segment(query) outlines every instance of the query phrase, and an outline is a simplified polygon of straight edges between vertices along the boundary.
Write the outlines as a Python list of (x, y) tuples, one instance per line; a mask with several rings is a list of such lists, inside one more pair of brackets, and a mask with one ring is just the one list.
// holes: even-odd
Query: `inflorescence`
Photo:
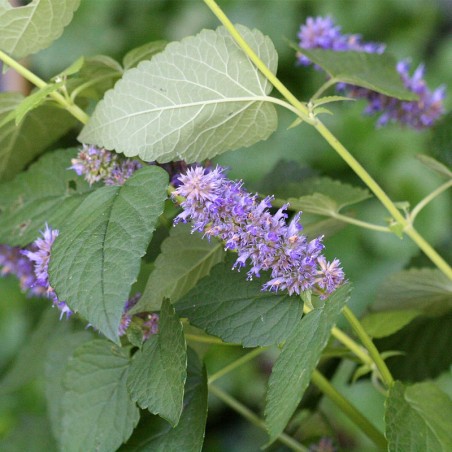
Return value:
[(192, 231), (203, 232), (208, 238), (216, 237), (223, 241), (227, 250), (235, 251), (239, 255), (233, 267), (239, 270), (249, 263), (248, 278), (260, 277), (261, 271), (271, 271), (271, 279), (263, 284), (263, 289), (272, 291), (287, 290), (290, 295), (311, 291), (325, 298), (344, 282), (344, 274), (338, 259), (328, 262), (321, 253), (324, 247), (321, 236), (308, 242), (307, 237), (300, 233), (302, 227), (299, 221), (301, 212), (297, 213), (288, 225), (286, 223), (288, 203), (272, 215), (270, 211), (272, 196), (259, 201), (257, 195), (252, 195), (244, 190), (242, 182), (229, 180), (224, 174), (225, 170), (218, 166), (212, 171), (199, 166), (191, 169), (179, 177), (180, 185), (172, 194), (173, 198), (184, 197), (180, 204), (184, 211), (176, 217), (174, 223), (192, 221)]
[[(53, 229), (46, 225), (44, 231), (41, 232), (41, 236), (25, 249), (4, 245), (0, 245), (0, 276), (14, 275), (19, 278), (21, 290), (32, 296), (42, 297), (44, 296), (50, 299), (55, 307), (59, 308), (62, 318), (65, 314), (68, 319), (74, 313), (69, 307), (65, 301), (61, 301), (50, 284), (48, 270), (51, 254), (51, 249), (54, 242), (59, 233), (58, 229)], [(137, 315), (141, 320), (141, 328), (143, 335), (143, 340), (145, 340), (151, 335), (158, 333), (159, 318), (158, 314), (148, 313), (141, 313)], [(118, 331), (119, 336), (124, 335), (128, 327), (132, 321), (133, 316), (129, 314), (129, 310), (137, 303), (141, 295), (137, 293), (126, 301)]]
[[(418, 66), (411, 77), (409, 72), (410, 68), (409, 62), (405, 60), (398, 63), (396, 68), (406, 89), (417, 95), (419, 99), (414, 101), (404, 101), (373, 91), (369, 89), (341, 83), (337, 85), (337, 90), (345, 92), (348, 96), (367, 100), (368, 105), (364, 111), (367, 114), (380, 114), (376, 126), (383, 126), (390, 122), (399, 122), (415, 129), (421, 129), (431, 127), (444, 112), (443, 101), (445, 97), (445, 87), (442, 86), (431, 92), (423, 78), (425, 70), (423, 65)], [(362, 42), (362, 36), (355, 34), (342, 34), (340, 26), (335, 25), (331, 17), (309, 17), (301, 27), (298, 35), (300, 48), (313, 49), (317, 48), (338, 51), (355, 51), (382, 54), (386, 47), (382, 44)], [(310, 60), (299, 52), (297, 56), (300, 64), (305, 65), (311, 64)]]

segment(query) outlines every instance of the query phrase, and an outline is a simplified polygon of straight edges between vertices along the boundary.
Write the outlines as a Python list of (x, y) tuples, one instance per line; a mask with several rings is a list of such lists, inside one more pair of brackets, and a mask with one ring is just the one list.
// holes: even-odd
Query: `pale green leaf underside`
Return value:
[(135, 282), (141, 265), (141, 258), (145, 253), (159, 216), (162, 212), (167, 190), (168, 176), (164, 170), (153, 165), (138, 170), (122, 187), (110, 186), (100, 188), (89, 195), (67, 220), (53, 246), (49, 269), (51, 284), (61, 300), (65, 300), (72, 309), (80, 313), (84, 317), (97, 329), (113, 341), (118, 341), (118, 329), (125, 302), (129, 295), (131, 285)]
[[(0, 127), (0, 181), (6, 181), (11, 179), (46, 148), (63, 135), (76, 124), (76, 120), (67, 112), (54, 106), (42, 105), (28, 113), (20, 124), (16, 126), (15, 121), (10, 121)], [(16, 109), (24, 98), (18, 93), (0, 93), (0, 122)]]
[(397, 381), (394, 386), (390, 389), (389, 396), (386, 402), (386, 411), (385, 415), (386, 425), (386, 434), (388, 441), (388, 448), (389, 452), (408, 451), (448, 451), (452, 449), (452, 400), (432, 383), (426, 382), (407, 387)]
[(128, 357), (129, 349), (121, 349), (107, 340), (97, 339), (85, 343), (77, 348), (69, 362), (64, 381), (66, 391), (62, 403), (62, 420), (61, 449), (68, 452), (85, 451), (112, 451), (117, 449), (122, 443), (128, 439), (139, 420), (139, 410), (129, 396), (126, 385), (130, 362)]
[(412, 92), (405, 88), (399, 74), (396, 70), (396, 61), (391, 55), (385, 54), (376, 54), (352, 51), (340, 52), (331, 50), (319, 49), (309, 49), (298, 48), (298, 51), (307, 57), (317, 65), (321, 67), (333, 78), (339, 82), (343, 82), (362, 87), (393, 97), (403, 100), (417, 100), (417, 96)]
[[(272, 87), (237, 45), (222, 26), (215, 31), (205, 29), (195, 37), (189, 37), (179, 42), (169, 44), (162, 53), (126, 72), (123, 77), (98, 105), (91, 118), (79, 136), (80, 141), (94, 144), (123, 153), (128, 156), (138, 156), (146, 161), (168, 162), (172, 160), (201, 161), (231, 149), (248, 146), (265, 139), (277, 128), (277, 118), (274, 106), (266, 100)], [(239, 25), (238, 30), (274, 74), (277, 66), (277, 54), (271, 41), (257, 30), (252, 31)]]
[(8, 0), (0, 0), (0, 49), (10, 54), (16, 58), (21, 58), (36, 52), (47, 47), (62, 34), (64, 27), (69, 24), (72, 19), (74, 11), (78, 8), (81, 0), (66, 0), (62, 1), (48, 0), (34, 0), (26, 6), (12, 7)]
[(73, 211), (85, 198), (88, 192), (92, 191), (87, 182), (73, 171), (68, 169), (72, 157), (76, 157), (77, 149), (67, 149), (45, 154), (25, 172), (21, 173), (12, 181), (0, 185), (0, 243), (4, 243), (14, 246), (25, 246), (37, 239), (40, 230), (43, 230), (46, 223), (54, 229), (59, 229)]
[(144, 344), (141, 350), (137, 351), (133, 359), (128, 378), (127, 384), (131, 397), (143, 409), (148, 409), (151, 413), (160, 415), (171, 423), (173, 427), (177, 425), (183, 408), (184, 385), (186, 378), (187, 357), (186, 352), (186, 345), (182, 326), (169, 301), (165, 300), (160, 311), (159, 328), (159, 334), (150, 337)]
[(210, 241), (201, 238), (200, 234), (192, 233), (189, 225), (180, 224), (170, 230), (170, 236), (162, 243), (161, 252), (155, 262), (155, 267), (148, 280), (143, 294), (138, 303), (131, 312), (154, 311), (159, 310), (163, 298), (169, 298), (173, 303), (194, 287), (198, 280), (207, 275), (212, 267), (223, 260), (224, 253), (222, 244), (215, 240)]
[(389, 278), (378, 291), (376, 301), (372, 307), (374, 310), (379, 311), (401, 310), (405, 309), (422, 311), (425, 315), (442, 315), (452, 309), (452, 283), (440, 270), (427, 268), (421, 269), (412, 269), (396, 273)]
[(287, 338), (302, 316), (303, 304), (299, 298), (290, 296), (283, 292), (277, 294), (262, 291), (262, 285), (265, 281), (258, 280), (247, 281), (245, 271), (238, 272), (231, 269), (235, 258), (230, 258), (223, 264), (219, 264), (214, 267), (209, 275), (204, 278), (174, 306), (181, 317), (187, 317), (192, 325), (202, 329), (208, 333), (219, 337), (226, 342), (239, 343), (246, 347), (264, 346), (281, 343)]
[(136, 66), (140, 61), (145, 60), (151, 59), (155, 54), (160, 53), (164, 49), (167, 44), (167, 41), (153, 41), (138, 47), (131, 50), (124, 56), (123, 61), (123, 66), (125, 70), (129, 69)]
[(331, 297), (327, 299), (323, 307), (313, 310), (302, 319), (286, 342), (274, 366), (268, 383), (267, 402), (265, 410), (266, 421), (271, 443), (283, 431), (300, 401), (311, 379), (311, 375), (318, 363), (322, 352), (327, 344), (331, 334), (331, 330), (336, 323), (338, 317), (349, 297), (349, 286), (342, 286)]

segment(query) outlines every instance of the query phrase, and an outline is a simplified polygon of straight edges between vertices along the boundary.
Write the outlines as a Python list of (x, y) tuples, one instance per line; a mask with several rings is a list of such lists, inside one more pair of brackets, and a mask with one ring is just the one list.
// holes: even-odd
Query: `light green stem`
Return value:
[(387, 450), (387, 441), (383, 435), (362, 413), (334, 388), (322, 374), (315, 369), (312, 375), (312, 381), (321, 391), (324, 394), (336, 405), (340, 408), (342, 412), (348, 416), (373, 442), (383, 450)]
[(416, 217), (423, 208), (435, 198), (444, 191), (451, 187), (452, 187), (452, 180), (449, 180), (440, 186), (428, 195), (415, 206), (409, 216), (411, 223), (414, 223), (414, 221)]
[(236, 346), (238, 345), (236, 344), (232, 344), (223, 342), (221, 339), (213, 337), (207, 336), (202, 336), (191, 334), (185, 334), (185, 338), (190, 341), (209, 344), (215, 345)]
[(342, 312), (354, 331), (368, 351), (370, 356), (375, 364), (380, 374), (383, 381), (388, 388), (394, 384), (394, 380), (385, 362), (379, 353), (373, 342), (364, 329), (362, 325), (352, 311), (346, 306)]
[(262, 347), (256, 349), (236, 360), (219, 371), (211, 375), (208, 380), (208, 384), (212, 383), (223, 376), (232, 371), (263, 353), (267, 349)]
[[(266, 426), (263, 420), (245, 406), (228, 394), (216, 386), (212, 384), (209, 387), (209, 392), (215, 395), (227, 405), (246, 419), (251, 423), (261, 429), (267, 432)], [(284, 444), (294, 451), (303, 452), (308, 452), (308, 449), (285, 433), (281, 433), (277, 438), (280, 442)]]
[[(40, 78), (2, 51), (0, 49), (0, 59), (7, 65), (12, 68), (30, 82), (40, 89), (45, 88), (49, 85), (45, 81)], [(77, 105), (73, 103), (58, 92), (55, 91), (48, 94), (53, 99), (83, 124), (87, 123), (90, 117), (81, 109)]]

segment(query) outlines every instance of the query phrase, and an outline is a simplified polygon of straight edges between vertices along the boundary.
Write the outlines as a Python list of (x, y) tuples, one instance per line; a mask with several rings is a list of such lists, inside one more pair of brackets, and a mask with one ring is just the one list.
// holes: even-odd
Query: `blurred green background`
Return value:
[[(255, 0), (219, 0), (220, 5), (233, 22), (259, 29), (273, 40), (279, 55), (278, 77), (302, 100), (308, 100), (325, 78), (311, 68), (298, 67), (287, 41), (295, 41), (300, 24), (310, 15), (331, 15), (346, 33), (361, 33), (366, 41), (386, 42), (388, 51), (400, 59), (411, 58), (414, 68), (423, 61), (427, 65), (426, 78), (431, 89), (445, 83), (450, 92), (452, 85), (452, 3), (448, 0)], [(120, 60), (127, 51), (146, 42), (161, 39), (172, 41), (197, 33), (203, 28), (217, 28), (218, 22), (201, 0), (82, 0), (74, 19), (60, 39), (49, 48), (30, 58), (29, 67), (47, 80), (81, 56), (104, 54)], [(415, 157), (419, 153), (429, 153), (431, 132), (418, 132), (392, 125), (376, 130), (373, 117), (362, 117), (363, 102), (333, 105), (334, 116), (324, 116), (325, 123), (388, 193), (393, 200), (415, 204), (441, 183), (441, 179), (424, 167)], [(320, 137), (306, 125), (286, 130), (294, 118), (281, 110), (279, 130), (266, 142), (222, 155), (217, 161), (229, 167), (231, 177), (244, 179), (247, 187), (257, 189), (259, 182), (281, 159), (292, 161), (321, 175), (362, 186), (358, 179)], [(354, 286), (351, 307), (359, 316), (367, 310), (378, 287), (387, 276), (412, 262), (416, 265), (430, 265), (409, 240), (348, 226), (326, 241), (328, 256), (341, 258), (347, 276)], [(51, 450), (55, 447), (49, 436), (41, 378), (37, 377), (34, 381), (0, 399), (0, 450)], [(21, 295), (14, 279), (0, 279), (0, 372), (4, 373), (22, 345), (29, 340), (29, 335), (41, 312), (49, 307), (46, 301), (26, 299)], [(204, 451), (257, 451), (266, 441), (265, 434), (230, 412), (217, 400), (212, 397)], [(265, 388), (272, 357), (270, 353), (253, 364), (220, 380), (220, 384), (258, 413), (263, 407)], [(451, 198), (444, 194), (420, 213), (416, 223), (419, 230), (445, 258), (451, 259)], [(322, 416), (310, 419), (307, 412), (300, 415), (309, 427), (302, 435), (327, 435), (331, 427), (341, 432), (343, 450), (372, 451), (372, 447), (327, 402), (320, 405)], [(347, 363), (336, 372), (334, 383), (371, 419), (382, 428), (383, 422), (382, 399), (365, 379), (349, 387), (348, 382), (353, 368)], [(217, 370), (241, 354), (240, 350), (214, 348), (204, 351), (209, 371)], [(361, 219), (384, 224), (387, 214), (375, 200), (367, 200), (353, 212)], [(450, 374), (445, 374), (438, 379), (445, 390), (452, 394)], [(451, 110), (451, 96), (446, 99), (446, 109)]]

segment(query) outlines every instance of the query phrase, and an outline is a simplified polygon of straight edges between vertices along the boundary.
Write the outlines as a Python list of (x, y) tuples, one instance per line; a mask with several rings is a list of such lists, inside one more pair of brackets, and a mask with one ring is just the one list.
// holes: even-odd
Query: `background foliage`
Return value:
[[(285, 40), (295, 40), (299, 25), (309, 15), (332, 15), (346, 32), (363, 34), (365, 40), (386, 42), (389, 50), (399, 59), (412, 56), (414, 67), (423, 60), (427, 66), (427, 80), (432, 87), (445, 83), (451, 91), (452, 75), (449, 62), (452, 58), (452, 8), (447, 1), (372, 0), (262, 1), (224, 0), (221, 4), (233, 22), (256, 28), (272, 38), (279, 56), (278, 75), (300, 99), (306, 99), (321, 83), (323, 75), (295, 65), (294, 52)], [(126, 2), (119, 0), (82, 0), (74, 19), (54, 45), (30, 57), (29, 66), (44, 79), (52, 78), (80, 56), (108, 55), (121, 63), (128, 50), (154, 40), (173, 41), (196, 33), (203, 28), (216, 28), (217, 22), (206, 7), (199, 1), (137, 0)], [(48, 304), (39, 300), (26, 299), (20, 294), (15, 280), (0, 278), (0, 372), (5, 373), (21, 345), (31, 342), (33, 346), (20, 378), (12, 376), (6, 382), (19, 388), (16, 392), (0, 396), (0, 436), (5, 450), (12, 450), (20, 444), (22, 450), (53, 450), (52, 439), (47, 435), (48, 425), (45, 401), (59, 390), (55, 380), (50, 388), (39, 358), (48, 354), (40, 339), (59, 328), (69, 328), (51, 312), (47, 323), (31, 339), (29, 333)], [(391, 194), (393, 199), (407, 200), (413, 205), (442, 181), (437, 174), (428, 172), (414, 156), (432, 148), (431, 135), (392, 126), (375, 131), (372, 118), (361, 117), (362, 103), (332, 106), (335, 115), (324, 119), (327, 125)], [(375, 233), (348, 226), (327, 240), (328, 256), (340, 256), (347, 276), (355, 285), (349, 304), (357, 314), (362, 314), (376, 301), (374, 296), (389, 275), (410, 264), (424, 266), (430, 265), (412, 243), (394, 236)], [(292, 119), (282, 110), (278, 130), (268, 141), (258, 143), (250, 148), (223, 154), (216, 161), (231, 168), (231, 177), (245, 179), (247, 187), (256, 189), (280, 158), (297, 163), (308, 174), (317, 174), (357, 184), (356, 177), (314, 132), (306, 127), (286, 130)], [(452, 396), (451, 362), (443, 352), (452, 348), (452, 336), (437, 340), (438, 320), (422, 316), (395, 335), (381, 340), (380, 349), (403, 350), (420, 329), (424, 332), (417, 356), (394, 360), (394, 375), (416, 381), (428, 377), (434, 379), (442, 389)], [(204, 451), (254, 451), (268, 439), (261, 431), (230, 413), (213, 397), (209, 405), (209, 418)], [(256, 361), (256, 365), (243, 368), (225, 377), (218, 383), (258, 412), (262, 407), (271, 354), (266, 354)], [(443, 195), (421, 212), (417, 221), (419, 231), (446, 257), (452, 258), (452, 203)], [(376, 424), (382, 424), (381, 399), (365, 378), (350, 387), (351, 363), (344, 363), (335, 373), (333, 383)], [(322, 401), (321, 408), (341, 430), (351, 450), (373, 450), (371, 444), (342, 417), (328, 401)], [(200, 346), (198, 352), (204, 353), (209, 374), (233, 358), (220, 347), (205, 349)], [(375, 200), (368, 200), (356, 208), (361, 219), (376, 222), (386, 214)], [(17, 143), (34, 159), (37, 145), (40, 152), (48, 146), (47, 138), (37, 135), (34, 149), (25, 143)], [(7, 175), (20, 170), (8, 158), (8, 166), (3, 165), (2, 150), (0, 154), (0, 172)], [(96, 58), (90, 70), (102, 70), (113, 63)], [(74, 144), (75, 132), (60, 138), (61, 147)], [(13, 149), (10, 136), (0, 136), (1, 149)], [(451, 331), (451, 315), (440, 318), (441, 329)], [(321, 419), (314, 423), (319, 437), (328, 429)], [(306, 407), (316, 399), (315, 389), (305, 394)], [(446, 97), (446, 109), (452, 108), (452, 97)], [(32, 120), (26, 119), (21, 127), (33, 127)], [(403, 388), (396, 387), (400, 398), (406, 397)], [(9, 112), (10, 106), (0, 108), (0, 114)], [(197, 378), (201, 370), (196, 368), (191, 378)], [(305, 222), (314, 221), (316, 217), (306, 215)], [(64, 124), (54, 128), (66, 132)], [(284, 178), (291, 179), (284, 166)], [(58, 203), (58, 192), (51, 194)]]

